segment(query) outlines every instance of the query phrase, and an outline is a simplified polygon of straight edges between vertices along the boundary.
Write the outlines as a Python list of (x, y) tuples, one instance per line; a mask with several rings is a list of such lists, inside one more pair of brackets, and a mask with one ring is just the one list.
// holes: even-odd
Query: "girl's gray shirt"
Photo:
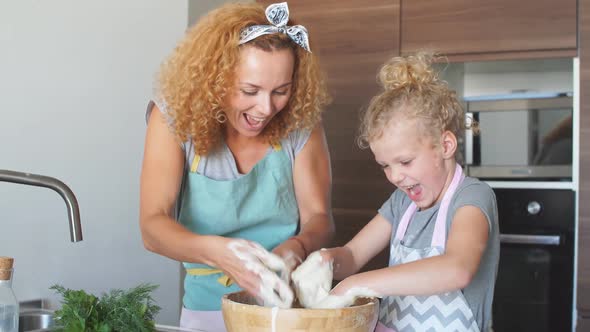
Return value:
[[(446, 222), (446, 240), (450, 231), (455, 213), (460, 207), (469, 205), (480, 209), (487, 219), (489, 228), (489, 234), (485, 250), (476, 274), (468, 286), (461, 290), (469, 305), (481, 331), (489, 331), (492, 323), (492, 304), (500, 252), (499, 237), (498, 215), (495, 195), (491, 187), (483, 182), (471, 177), (465, 177), (452, 198), (448, 211)], [(405, 246), (419, 249), (430, 247), (437, 215), (441, 202), (426, 210), (418, 210), (409, 224), (403, 239)], [(396, 190), (377, 212), (392, 224), (391, 244), (402, 216), (411, 203), (410, 199), (402, 190)]]

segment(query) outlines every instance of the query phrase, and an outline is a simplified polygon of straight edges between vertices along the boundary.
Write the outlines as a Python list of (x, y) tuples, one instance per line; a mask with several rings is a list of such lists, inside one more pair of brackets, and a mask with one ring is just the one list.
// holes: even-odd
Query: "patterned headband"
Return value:
[(268, 20), (272, 25), (255, 25), (245, 28), (241, 31), (239, 44), (241, 45), (262, 35), (278, 33), (285, 33), (297, 44), (309, 52), (311, 52), (308, 41), (308, 33), (306, 28), (302, 25), (286, 26), (289, 19), (289, 11), (287, 3), (283, 2), (270, 5), (267, 7), (265, 13)]

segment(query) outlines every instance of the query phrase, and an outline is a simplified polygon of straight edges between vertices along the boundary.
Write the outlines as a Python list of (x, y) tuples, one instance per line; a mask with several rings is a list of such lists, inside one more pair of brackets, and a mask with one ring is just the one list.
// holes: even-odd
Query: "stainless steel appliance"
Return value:
[(479, 136), (474, 136), (471, 130), (467, 130), (463, 143), (466, 169), (468, 175), (482, 179), (497, 180), (547, 180), (572, 181), (572, 122), (573, 106), (572, 97), (565, 93), (559, 94), (529, 94), (465, 98), (467, 122), (473, 119), (479, 123), (481, 131)]
[(495, 332), (560, 331), (571, 331), (573, 303), (574, 255), (574, 192), (570, 190), (548, 189), (494, 189), (497, 198), (501, 238), (500, 258), (493, 305), (493, 328)]

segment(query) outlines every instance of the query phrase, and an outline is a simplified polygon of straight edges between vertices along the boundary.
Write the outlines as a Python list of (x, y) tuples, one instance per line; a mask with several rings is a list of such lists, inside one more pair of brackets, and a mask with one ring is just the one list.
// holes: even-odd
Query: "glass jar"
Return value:
[(12, 267), (13, 259), (5, 257), (0, 257), (0, 332), (18, 332), (19, 314), (19, 304), (13, 291), (12, 286), (12, 279), (14, 271)]

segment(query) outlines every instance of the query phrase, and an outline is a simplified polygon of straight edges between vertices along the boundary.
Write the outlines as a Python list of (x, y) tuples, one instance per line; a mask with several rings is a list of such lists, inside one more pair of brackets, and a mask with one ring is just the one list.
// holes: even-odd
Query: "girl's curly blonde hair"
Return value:
[(450, 131), (459, 139), (468, 126), (476, 135), (478, 131), (478, 125), (474, 120), (466, 124), (464, 110), (454, 90), (450, 89), (446, 81), (440, 79), (431, 65), (436, 56), (432, 53), (421, 52), (414, 55), (403, 57), (395, 57), (386, 62), (382, 67), (378, 75), (378, 79), (383, 88), (382, 92), (373, 98), (363, 116), (360, 129), (359, 144), (362, 148), (366, 148), (369, 143), (381, 137), (386, 126), (395, 115), (401, 115), (407, 119), (419, 119), (421, 129), (432, 138), (435, 145), (443, 131)]
[[(291, 98), (283, 110), (277, 114), (264, 130), (261, 135), (271, 143), (275, 143), (296, 129), (311, 129), (319, 123), (321, 113), (330, 100), (317, 58), (293, 42), (287, 35), (280, 33), (261, 36), (242, 45), (238, 45), (241, 30), (252, 25), (270, 25), (265, 15), (265, 8), (256, 3), (234, 3), (225, 5), (209, 13), (190, 29), (171, 55), (162, 66), (158, 77), (157, 96), (165, 103), (167, 110), (173, 121), (173, 130), (178, 139), (183, 142), (191, 138), (197, 154), (205, 155), (214, 149), (221, 140), (223, 133), (223, 117), (236, 81), (236, 68), (239, 61), (240, 49), (244, 47), (254, 47), (270, 52), (275, 50), (292, 49), (295, 58)], [(288, 25), (296, 24), (290, 19)]]

